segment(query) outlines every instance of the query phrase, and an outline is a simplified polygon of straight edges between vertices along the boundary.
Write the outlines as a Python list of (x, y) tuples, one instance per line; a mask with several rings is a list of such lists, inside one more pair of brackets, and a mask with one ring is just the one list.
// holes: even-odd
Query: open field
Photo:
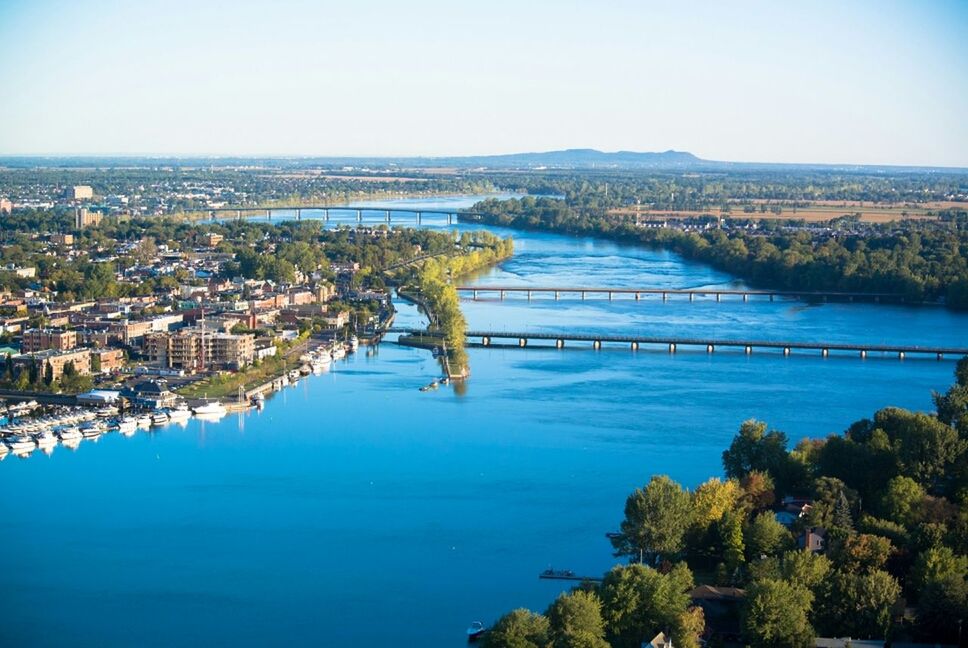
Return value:
[(760, 220), (804, 220), (810, 222), (822, 222), (859, 213), (861, 222), (876, 223), (884, 223), (903, 220), (936, 220), (936, 210), (951, 208), (968, 208), (968, 203), (926, 203), (918, 206), (900, 205), (888, 206), (869, 203), (848, 203), (839, 202), (835, 204), (813, 204), (809, 207), (797, 208), (784, 206), (781, 213), (763, 212), (745, 213), (740, 206), (735, 206), (729, 214), (721, 214), (718, 209), (703, 211), (683, 211), (637, 210), (633, 208), (610, 209), (609, 214), (631, 216), (636, 216), (644, 221), (654, 220), (680, 219), (726, 215), (733, 218), (746, 218)]

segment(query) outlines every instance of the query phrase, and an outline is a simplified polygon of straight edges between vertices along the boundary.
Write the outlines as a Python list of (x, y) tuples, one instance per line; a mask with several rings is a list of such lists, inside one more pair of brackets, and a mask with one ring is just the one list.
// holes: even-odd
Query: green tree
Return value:
[(644, 489), (637, 489), (628, 497), (625, 507), (625, 518), (621, 524), (621, 536), (612, 540), (619, 554), (645, 556), (674, 555), (683, 548), (685, 533), (691, 521), (691, 500), (689, 494), (666, 475), (653, 476)]
[(772, 512), (766, 511), (754, 516), (744, 529), (744, 541), (748, 558), (752, 561), (762, 556), (772, 556), (787, 548), (791, 543), (792, 538), (786, 528), (778, 522)]
[(514, 610), (500, 618), (484, 635), (482, 645), (486, 648), (546, 648), (549, 641), (549, 620), (544, 616), (522, 608)]
[(898, 476), (891, 479), (888, 483), (887, 488), (880, 503), (882, 512), (888, 519), (899, 523), (905, 526), (911, 526), (920, 517), (920, 506), (926, 496), (924, 488), (914, 480), (905, 476)]
[(807, 617), (814, 597), (807, 589), (780, 580), (766, 579), (754, 582), (747, 592), (743, 620), (744, 636), (751, 647), (758, 648), (807, 648), (813, 645), (814, 632)]
[(601, 601), (595, 593), (581, 590), (576, 590), (569, 593), (562, 593), (549, 608), (546, 614), (549, 622), (549, 635), (553, 648), (609, 648), (604, 638), (604, 625), (601, 612)]
[(684, 563), (677, 563), (668, 574), (662, 574), (655, 570), (639, 564), (616, 567), (606, 574), (600, 589), (600, 594), (609, 643), (616, 648), (637, 648), (661, 629), (673, 637), (675, 645), (690, 648), (698, 646), (698, 638), (702, 631), (702, 618), (698, 619), (699, 624), (697, 629), (695, 615), (690, 609), (689, 591), (694, 587), (692, 574)]
[(912, 582), (918, 596), (918, 625), (926, 635), (938, 641), (955, 642), (958, 638), (954, 621), (959, 620), (963, 623), (968, 619), (968, 556), (957, 555), (948, 547), (936, 547), (921, 553), (916, 560), (912, 573)]
[(787, 452), (787, 438), (784, 433), (774, 430), (768, 432), (766, 423), (753, 420), (748, 420), (743, 423), (728, 449), (723, 452), (722, 459), (727, 478), (741, 479), (754, 471), (761, 471), (770, 475), (778, 491), (784, 493), (797, 486), (803, 479), (802, 466), (791, 459)]
[(889, 638), (891, 623), (891, 610), (900, 595), (900, 587), (896, 579), (885, 571), (872, 570), (857, 574), (837, 569), (829, 582), (829, 590), (821, 606), (819, 625), (825, 635), (880, 639)]

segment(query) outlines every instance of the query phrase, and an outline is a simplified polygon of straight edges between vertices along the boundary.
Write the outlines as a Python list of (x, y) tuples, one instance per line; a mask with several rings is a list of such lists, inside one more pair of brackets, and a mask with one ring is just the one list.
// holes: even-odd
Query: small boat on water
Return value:
[(468, 642), (474, 642), (481, 638), (485, 633), (486, 629), (482, 622), (478, 621), (474, 621), (467, 629), (467, 636)]
[(84, 438), (97, 438), (107, 431), (107, 425), (102, 421), (90, 421), (81, 426), (80, 431)]
[(136, 423), (138, 428), (146, 429), (150, 428), (152, 422), (150, 416), (146, 414), (143, 414), (136, 417)]
[(57, 438), (50, 429), (45, 429), (34, 435), (34, 440), (39, 448), (51, 448), (57, 445)]
[(338, 345), (332, 349), (331, 354), (334, 360), (342, 358), (346, 356), (346, 351), (344, 345)]
[(167, 411), (160, 410), (152, 413), (151, 416), (151, 424), (154, 426), (161, 426), (166, 424), (170, 421), (170, 417)]
[(226, 408), (218, 401), (212, 401), (196, 407), (192, 409), (196, 415), (202, 415), (209, 416), (213, 415), (220, 416), (226, 414), (227, 412)]
[(31, 437), (27, 435), (16, 435), (5, 438), (5, 442), (9, 449), (16, 454), (28, 453), (33, 451), (37, 446), (35, 440)]
[(59, 429), (58, 435), (63, 443), (73, 440), (80, 440), (83, 436), (79, 428), (75, 426), (70, 426)]
[(117, 416), (119, 412), (118, 408), (113, 406), (105, 406), (96, 410), (96, 416), (100, 418), (107, 418)]
[(357, 352), (359, 345), (359, 339), (355, 335), (350, 337), (348, 343), (350, 352)]
[(138, 426), (137, 419), (133, 417), (124, 417), (118, 421), (118, 431), (125, 436), (129, 436), (135, 433)]
[(186, 404), (180, 404), (174, 408), (167, 410), (167, 412), (171, 421), (177, 423), (185, 422), (191, 418), (192, 413)]
[(309, 364), (305, 364), (300, 366), (299, 371), (300, 375), (307, 376), (312, 373), (312, 369)]

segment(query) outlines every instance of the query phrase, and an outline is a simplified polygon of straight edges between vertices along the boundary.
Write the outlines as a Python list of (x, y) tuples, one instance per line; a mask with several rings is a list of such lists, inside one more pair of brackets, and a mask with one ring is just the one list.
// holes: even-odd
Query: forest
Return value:
[(647, 245), (671, 250), (689, 259), (701, 261), (742, 278), (759, 287), (807, 291), (834, 291), (894, 293), (907, 302), (942, 301), (951, 308), (968, 310), (968, 211), (954, 212), (939, 222), (907, 222), (903, 228), (892, 225), (872, 225), (863, 233), (820, 233), (804, 230), (789, 231), (775, 226), (754, 230), (733, 228), (690, 231), (674, 228), (641, 228), (628, 221), (572, 207), (562, 199), (530, 197), (502, 200), (490, 199), (477, 204), (474, 209), (485, 223), (582, 235), (595, 235), (618, 241)]
[[(746, 421), (722, 456), (724, 474), (689, 490), (660, 474), (628, 495), (619, 532), (611, 537), (617, 556), (629, 559), (606, 573), (600, 583), (586, 582), (557, 598), (542, 615), (521, 608), (502, 616), (484, 637), (488, 648), (638, 647), (662, 630), (678, 647), (693, 648), (705, 637), (711, 646), (729, 643), (759, 647), (811, 647), (816, 636), (958, 644), (968, 608), (968, 356), (957, 363), (954, 383), (947, 392), (934, 394), (936, 412), (924, 413), (889, 407), (851, 425), (843, 434), (799, 441), (790, 451), (788, 436), (757, 420)], [(718, 617), (708, 616), (689, 596), (697, 582), (739, 589), (739, 604)], [(782, 524), (776, 511), (797, 511)], [(823, 542), (804, 544), (811, 537)]]

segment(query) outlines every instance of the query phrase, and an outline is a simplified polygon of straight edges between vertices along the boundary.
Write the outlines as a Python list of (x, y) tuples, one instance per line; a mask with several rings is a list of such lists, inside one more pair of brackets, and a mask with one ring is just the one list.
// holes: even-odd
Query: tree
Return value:
[(905, 526), (910, 526), (917, 520), (920, 514), (919, 508), (926, 496), (925, 490), (914, 480), (905, 476), (896, 476), (889, 481), (881, 502), (881, 509), (886, 517)]
[(746, 526), (744, 530), (744, 539), (748, 559), (752, 561), (762, 556), (772, 556), (789, 546), (791, 539), (790, 534), (785, 527), (778, 522), (772, 512), (766, 511), (755, 516)]
[(595, 593), (581, 590), (577, 590), (569, 593), (562, 593), (549, 608), (546, 614), (549, 622), (549, 635), (553, 648), (609, 648), (604, 638), (604, 626), (601, 611), (601, 601)]
[(829, 583), (830, 588), (822, 603), (819, 624), (824, 634), (829, 635), (879, 639), (888, 637), (891, 624), (891, 610), (900, 595), (900, 587), (896, 579), (885, 571), (873, 570), (858, 574), (849, 573), (839, 569), (834, 571)]
[(925, 486), (930, 486), (936, 483), (951, 463), (965, 451), (966, 441), (959, 439), (955, 430), (936, 418), (923, 413), (917, 413), (897, 408), (885, 408), (875, 413), (874, 424), (885, 432), (895, 450), (894, 454), (898, 467), (898, 473), (911, 476), (914, 480)]
[(734, 581), (738, 571), (745, 561), (745, 547), (742, 529), (742, 519), (738, 514), (731, 512), (723, 517), (719, 524), (724, 551), (723, 556), (726, 568)]
[(775, 498), (775, 486), (773, 481), (769, 474), (763, 471), (753, 470), (743, 477), (740, 483), (743, 491), (743, 499), (753, 511), (766, 509), (773, 505)]
[(612, 540), (613, 544), (620, 554), (645, 556), (674, 555), (683, 548), (685, 534), (691, 520), (691, 500), (689, 494), (666, 475), (653, 476), (644, 489), (637, 489), (628, 497), (625, 507), (625, 518), (621, 524), (621, 536)]
[(754, 420), (748, 420), (743, 423), (728, 449), (723, 452), (722, 460), (727, 477), (741, 479), (753, 471), (761, 471), (769, 474), (780, 493), (787, 492), (802, 481), (802, 467), (791, 459), (787, 452), (787, 438), (785, 434), (775, 430), (767, 432), (767, 424)]
[(692, 500), (693, 518), (694, 522), (699, 528), (704, 529), (719, 521), (725, 513), (733, 509), (742, 493), (736, 480), (728, 480), (724, 482), (717, 478), (712, 478), (700, 485), (693, 494)]
[(885, 537), (868, 534), (858, 534), (846, 538), (835, 546), (833, 553), (833, 559), (842, 571), (850, 573), (857, 573), (868, 572), (881, 569), (887, 562), (893, 553), (894, 549), (890, 540)]
[(52, 364), (49, 362), (44, 363), (43, 376), (43, 382), (47, 387), (51, 387), (54, 381), (53, 368)]
[(813, 645), (814, 633), (807, 616), (814, 597), (807, 589), (780, 580), (766, 579), (754, 582), (747, 592), (743, 621), (744, 636), (753, 648), (807, 648)]
[(955, 642), (958, 638), (954, 620), (968, 621), (968, 557), (956, 555), (949, 547), (931, 548), (920, 554), (912, 571), (912, 580), (918, 596), (918, 625), (928, 636), (938, 641)]
[(513, 611), (503, 616), (485, 633), (482, 644), (486, 648), (545, 648), (549, 640), (549, 620), (544, 616), (522, 608)]
[(692, 574), (684, 563), (677, 563), (667, 575), (640, 564), (614, 568), (606, 574), (600, 589), (603, 617), (605, 621), (609, 643), (614, 647), (638, 648), (643, 642), (662, 629), (673, 637), (675, 644), (688, 648), (698, 645), (698, 640), (703, 628), (702, 624), (697, 627), (697, 618), (690, 608), (689, 592), (694, 584)]
[(828, 575), (832, 568), (830, 560), (826, 556), (806, 549), (784, 553), (780, 562), (782, 575), (790, 583), (807, 589), (816, 594), (820, 586), (824, 584)]

